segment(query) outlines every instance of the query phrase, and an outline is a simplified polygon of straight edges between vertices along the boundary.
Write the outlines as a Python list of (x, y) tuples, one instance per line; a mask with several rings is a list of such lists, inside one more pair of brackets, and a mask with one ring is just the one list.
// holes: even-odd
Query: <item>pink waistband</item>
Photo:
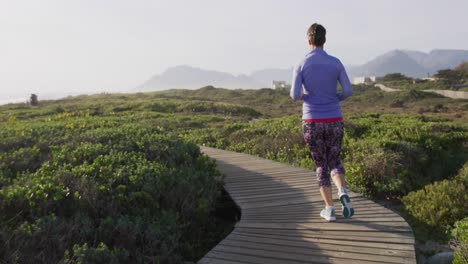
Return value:
[(344, 119), (341, 117), (336, 117), (332, 118), (317, 118), (307, 119), (303, 119), (304, 122), (314, 122), (325, 123), (329, 123), (334, 122), (341, 121)]

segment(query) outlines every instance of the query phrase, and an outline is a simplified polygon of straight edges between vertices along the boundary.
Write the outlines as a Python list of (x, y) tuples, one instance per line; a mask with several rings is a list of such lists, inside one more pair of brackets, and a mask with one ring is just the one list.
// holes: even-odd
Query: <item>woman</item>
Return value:
[[(326, 38), (326, 30), (322, 25), (314, 23), (307, 31), (308, 42), (311, 50), (294, 70), (290, 95), (295, 100), (303, 99), (303, 131), (304, 139), (310, 151), (317, 168), (316, 173), (322, 197), (325, 203), (325, 207), (319, 215), (328, 221), (335, 221), (336, 219), (332, 196), (330, 177), (338, 188), (338, 196), (342, 205), (342, 213), (345, 218), (351, 217), (354, 212), (344, 181), (344, 168), (340, 159), (341, 146), (343, 137), (343, 121), (340, 102), (352, 94), (352, 87), (344, 67), (340, 60), (327, 54), (323, 49)], [(337, 82), (341, 84), (342, 92), (337, 92)]]

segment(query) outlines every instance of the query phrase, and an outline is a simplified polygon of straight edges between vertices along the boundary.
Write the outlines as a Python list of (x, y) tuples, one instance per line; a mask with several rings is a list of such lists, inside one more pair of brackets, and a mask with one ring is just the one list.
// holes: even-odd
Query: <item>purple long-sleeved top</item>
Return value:
[[(299, 100), (303, 97), (303, 119), (323, 119), (341, 117), (342, 115), (340, 104), (339, 102), (352, 95), (352, 86), (343, 65), (339, 59), (329, 55), (321, 48), (316, 48), (309, 52), (294, 70), (292, 84), (290, 92), (290, 96), (295, 100)], [(342, 92), (337, 93), (337, 83), (341, 83)]]

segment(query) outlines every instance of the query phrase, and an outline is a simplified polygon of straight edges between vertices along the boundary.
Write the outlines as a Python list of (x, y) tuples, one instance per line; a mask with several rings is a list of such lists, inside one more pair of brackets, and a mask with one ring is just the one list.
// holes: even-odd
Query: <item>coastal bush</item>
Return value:
[(458, 221), (454, 224), (454, 228), (452, 231), (452, 238), (453, 236), (452, 245), (455, 250), (453, 264), (461, 264), (468, 263), (468, 216), (462, 220)]
[[(348, 118), (348, 125), (351, 129), (346, 128), (343, 149), (343, 159), (348, 170), (347, 177), (349, 183), (356, 189), (372, 197), (389, 198), (396, 198), (411, 191), (417, 190), (430, 183), (451, 177), (463, 163), (467, 156), (466, 148), (462, 145), (466, 143), (467, 133), (463, 127), (435, 118), (423, 118), (415, 116), (407, 116), (371, 114), (352, 116)], [(362, 131), (357, 139), (352, 127), (357, 127)]]
[(261, 116), (261, 113), (249, 107), (240, 105), (222, 103), (206, 102), (198, 102), (194, 101), (190, 102), (158, 102), (152, 103), (148, 105), (148, 109), (152, 111), (164, 113), (186, 113), (209, 114), (218, 114), (230, 116), (242, 116), (251, 118), (255, 118)]
[(412, 80), (412, 78), (406, 76), (400, 73), (389, 73), (380, 78), (380, 81), (386, 82), (393, 81), (403, 81)]
[(393, 80), (389, 81), (378, 81), (386, 86), (395, 89), (399, 89), (403, 91), (408, 90), (419, 90), (417, 91), (426, 90), (449, 90), (451, 89), (451, 85), (443, 81), (436, 80), (432, 81), (416, 80)]
[(468, 194), (466, 187), (468, 184), (468, 163), (466, 163), (457, 176), (451, 179), (447, 179), (430, 184), (419, 190), (410, 193), (401, 199), (410, 215), (420, 223), (432, 228), (440, 233), (452, 227), (455, 222), (464, 218), (468, 212)]
[[(77, 108), (77, 112), (55, 111), (50, 115), (38, 116), (29, 115), (25, 120), (16, 118), (0, 125), (0, 259), (8, 263), (148, 263), (179, 263), (186, 259), (194, 259), (198, 257), (209, 215), (220, 192), (222, 179), (213, 161), (201, 154), (198, 146), (185, 141), (174, 132), (166, 131), (181, 118), (173, 117), (166, 122), (165, 116), (148, 114), (115, 116), (105, 111), (97, 117)], [(198, 122), (196, 117), (181, 123)]]

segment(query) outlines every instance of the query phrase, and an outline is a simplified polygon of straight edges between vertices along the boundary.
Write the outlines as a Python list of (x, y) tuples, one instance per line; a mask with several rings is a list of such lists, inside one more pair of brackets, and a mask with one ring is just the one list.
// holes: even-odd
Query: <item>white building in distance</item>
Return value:
[(352, 83), (355, 84), (368, 84), (376, 81), (376, 76), (364, 76), (362, 77), (354, 77)]
[(273, 89), (290, 89), (291, 87), (291, 85), (286, 83), (285, 81), (274, 81), (273, 79), (271, 87)]

